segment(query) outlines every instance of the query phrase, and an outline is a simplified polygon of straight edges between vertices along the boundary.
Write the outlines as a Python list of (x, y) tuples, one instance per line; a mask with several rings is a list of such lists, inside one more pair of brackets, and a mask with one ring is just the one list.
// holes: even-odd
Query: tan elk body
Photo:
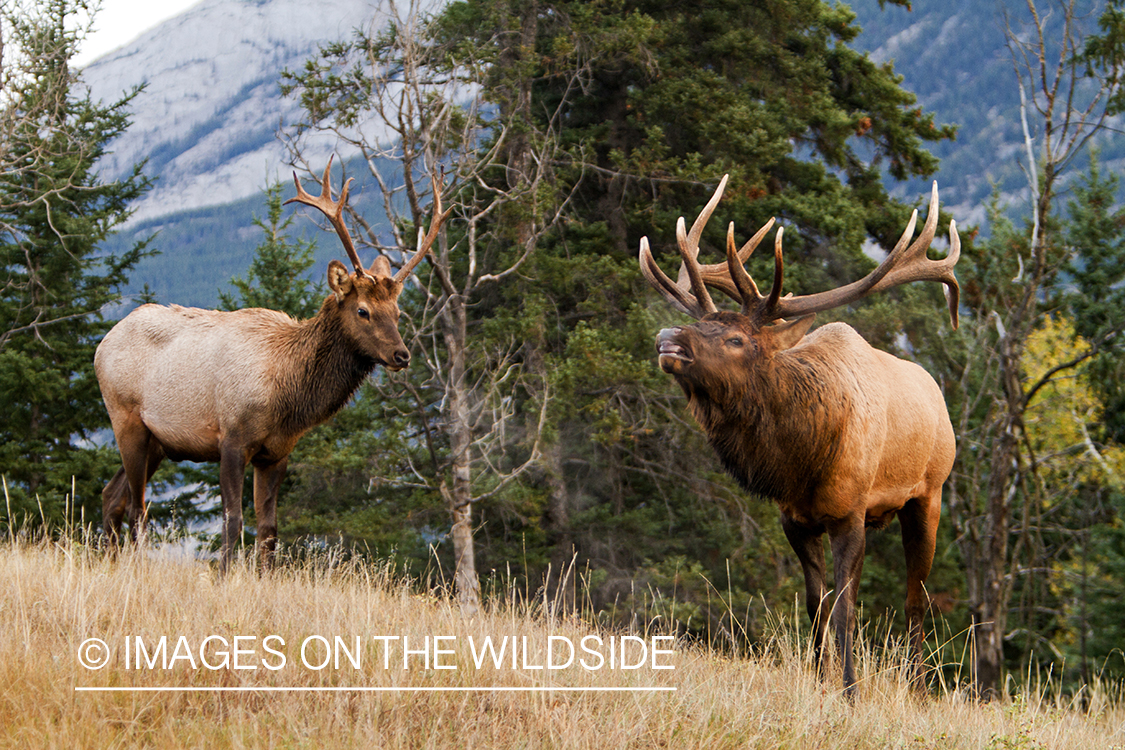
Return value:
[[(818, 663), (823, 665), (822, 643), (831, 620), (842, 662), (844, 687), (853, 696), (856, 681), (852, 649), (854, 618), (867, 528), (882, 528), (899, 516), (906, 562), (907, 595), (906, 608), (915, 682), (921, 683), (923, 621), (929, 600), (924, 588), (933, 560), (943, 484), (952, 469), (957, 447), (940, 387), (922, 367), (873, 348), (850, 326), (835, 322), (808, 333), (815, 312), (852, 302), (870, 293), (914, 280), (935, 280), (947, 284), (951, 317), (956, 326), (957, 283), (952, 271), (960, 251), (955, 225), (951, 225), (951, 251), (945, 260), (931, 261), (925, 257), (938, 220), (936, 184), (925, 229), (909, 247), (917, 213), (888, 259), (864, 279), (826, 293), (782, 298), (781, 229), (775, 243), (775, 278), (770, 295), (762, 296), (742, 265), (773, 224), (772, 220), (737, 252), (732, 229), (728, 230), (727, 263), (702, 266), (697, 261), (699, 237), (725, 186), (725, 178), (688, 235), (681, 219), (676, 231), (683, 263), (675, 284), (657, 266), (643, 238), (640, 256), (643, 273), (673, 304), (699, 320), (697, 324), (662, 330), (657, 339), (660, 367), (675, 377), (689, 399), (689, 408), (728, 472), (750, 491), (775, 501), (781, 512), (783, 528), (802, 565)], [(705, 287), (712, 286), (742, 301), (742, 312), (718, 312)], [(835, 604), (829, 603), (822, 537), (828, 534), (834, 562)]]
[(223, 515), (221, 569), (227, 569), (242, 528), (242, 485), (246, 464), (254, 466), (254, 496), (258, 541), (264, 563), (268, 565), (276, 544), (276, 499), (289, 456), (300, 436), (339, 410), (378, 364), (395, 371), (408, 365), (410, 355), (397, 329), (399, 296), (404, 281), (428, 251), (443, 220), (438, 183), (434, 182), (435, 210), (429, 233), (410, 262), (392, 277), (388, 260), (380, 255), (368, 270), (361, 266), (342, 219), (347, 184), (336, 203), (329, 196), (330, 165), (325, 170), (321, 196), (313, 199), (298, 185), (297, 201), (320, 208), (334, 224), (356, 269), (350, 274), (339, 260), (329, 262), (328, 282), (331, 292), (314, 318), (299, 322), (280, 312), (257, 308), (227, 312), (161, 305), (142, 305), (113, 327), (96, 349), (95, 369), (124, 464), (103, 491), (103, 524), (110, 544), (116, 546), (123, 520), (128, 520), (133, 536), (144, 523), (144, 487), (162, 460), (219, 461)]

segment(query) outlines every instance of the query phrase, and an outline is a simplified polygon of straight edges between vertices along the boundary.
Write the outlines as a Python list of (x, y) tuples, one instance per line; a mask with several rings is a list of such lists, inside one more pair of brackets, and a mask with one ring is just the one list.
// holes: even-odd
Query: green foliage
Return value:
[[(1004, 664), (1012, 671), (1053, 670), (1072, 684), (1089, 684), (1100, 675), (1120, 676), (1123, 665), (1092, 623), (1104, 626), (1119, 615), (1118, 597), (1092, 597), (1095, 591), (1105, 592), (1118, 560), (1114, 553), (1120, 503), (1121, 450), (1112, 429), (1119, 357), (1116, 338), (1124, 322), (1119, 287), (1125, 264), (1122, 223), (1115, 206), (1116, 179), (1102, 175), (1094, 158), (1087, 173), (1075, 180), (1066, 218), (1049, 213), (1041, 229), (1043, 265), (1034, 268), (1030, 245), (1031, 227), (1012, 222), (995, 192), (989, 207), (990, 236), (966, 245), (956, 272), (963, 288), (961, 334), (950, 339), (925, 333), (916, 352), (939, 376), (959, 440), (958, 460), (945, 494), (950, 520), (946, 547), (968, 576), (970, 604), (994, 558), (1002, 564), (1006, 626)], [(1014, 405), (1020, 410), (1018, 451), (1012, 454), (1014, 477), (1001, 495), (1002, 503), (990, 502), (998, 446), (1004, 437), (1004, 416)], [(970, 625), (965, 615), (982, 618), (980, 611), (958, 611), (948, 619), (953, 632)], [(1015, 312), (1030, 301), (1028, 317), (1021, 319)], [(942, 590), (936, 581), (930, 593)]]
[(1090, 158), (1089, 171), (1074, 184), (1074, 197), (1068, 201), (1068, 216), (1065, 239), (1073, 254), (1065, 269), (1073, 284), (1061, 297), (1075, 320), (1077, 335), (1104, 348), (1104, 353), (1092, 362), (1091, 379), (1098, 389), (1104, 408), (1100, 421), (1108, 437), (1117, 443), (1125, 442), (1125, 392), (1121, 377), (1125, 370), (1125, 356), (1118, 333), (1125, 327), (1125, 236), (1125, 213), (1115, 204), (1120, 179), (1113, 173), (1103, 175), (1098, 162), (1098, 155), (1095, 151)]
[[(420, 32), (419, 42), (472, 70), (483, 70), (483, 98), (495, 106), (482, 148), (500, 136), (503, 164), (480, 173), (490, 190), (458, 195), (465, 204), (511, 187), (530, 147), (563, 122), (552, 181), (541, 186), (540, 202), (511, 201), (483, 218), (474, 230), (482, 240), (476, 263), (502, 269), (522, 253), (521, 235), (535, 218), (533, 205), (550, 205), (546, 192), (569, 197), (566, 219), (542, 238), (522, 267), (499, 284), (474, 287), (466, 303), (472, 353), (465, 378), (480, 383), (513, 363), (546, 379), (550, 394), (541, 468), (492, 493), (495, 467), (518, 465), (532, 439), (541, 401), (523, 385), (509, 390), (522, 440), (508, 441), (472, 477), (484, 498), (473, 507), (478, 570), (500, 569), (546, 581), (546, 566), (575, 559), (594, 582), (593, 603), (622, 623), (651, 604), (694, 634), (762, 633), (753, 601), (788, 608), (801, 576), (770, 505), (749, 502), (724, 474), (683, 408), (682, 395), (653, 362), (653, 337), (660, 328), (684, 319), (655, 297), (639, 273), (635, 250), (641, 235), (649, 235), (659, 258), (673, 255), (675, 218), (695, 213), (723, 172), (732, 176), (720, 213), (747, 234), (773, 215), (786, 224), (787, 291), (812, 291), (854, 280), (874, 265), (861, 248), (870, 236), (889, 248), (904, 227), (910, 209), (888, 198), (881, 179), (931, 175), (937, 164), (924, 145), (953, 137), (904, 90), (890, 65), (877, 65), (851, 47), (860, 31), (847, 7), (807, 0), (746, 3), (712, 0), (685, 6), (615, 0), (526, 4), (490, 0), (451, 3)], [(443, 566), (451, 561), (441, 519), (446, 499), (417, 489), (438, 486), (451, 451), (430, 377), (413, 365), (402, 375), (409, 387), (366, 389), (356, 404), (379, 428), (338, 433), (316, 450), (336, 468), (317, 480), (299, 470), (302, 528), (328, 534), (332, 528), (396, 548), (425, 567), (425, 546), (432, 543)], [(300, 127), (357, 121), (374, 105), (368, 71), (354, 61), (358, 51), (385, 50), (395, 39), (377, 33), (328, 47), (301, 72), (287, 76), (287, 91), (300, 97), (308, 116)], [(911, 335), (932, 325), (936, 290), (901, 290), (858, 316), (865, 333), (889, 343), (908, 321)], [(711, 263), (720, 258), (725, 226), (717, 221), (704, 233), (703, 250)], [(401, 301), (406, 315), (419, 319), (429, 298), (406, 293)], [(884, 570), (901, 569), (901, 551), (887, 543)], [(773, 273), (765, 257), (751, 264), (759, 279)], [(452, 254), (452, 275), (464, 273), (468, 257)], [(315, 488), (332, 486), (332, 508)], [(393, 532), (378, 532), (376, 520), (395, 524)]]
[(109, 425), (93, 370), (93, 354), (98, 341), (110, 325), (101, 315), (118, 300), (128, 273), (146, 252), (144, 240), (119, 255), (103, 255), (99, 246), (130, 214), (128, 206), (150, 187), (138, 164), (124, 180), (103, 183), (94, 166), (109, 142), (128, 128), (128, 106), (136, 91), (109, 105), (90, 100), (67, 64), (77, 49), (79, 34), (68, 27), (80, 4), (64, 0), (53, 0), (32, 13), (6, 4), (0, 14), (6, 41), (19, 50), (17, 72), (5, 71), (3, 113), (6, 135), (2, 148), (6, 168), (0, 171), (0, 263), (8, 275), (0, 293), (0, 397), (6, 406), (0, 424), (0, 464), (11, 493), (14, 517), (40, 518), (39, 506), (50, 520), (58, 520), (73, 488), (84, 507), (87, 520), (94, 521), (100, 510), (100, 491), (117, 460), (111, 448), (96, 448), (91, 440)]
[(259, 307), (282, 311), (299, 320), (312, 318), (319, 309), (325, 295), (323, 283), (309, 284), (307, 277), (308, 271), (313, 264), (314, 243), (303, 240), (290, 241), (287, 234), (296, 215), (291, 214), (283, 219), (282, 187), (279, 183), (268, 186), (266, 192), (267, 220), (255, 217), (253, 224), (262, 230), (264, 238), (258, 246), (245, 278), (235, 277), (230, 282), (238, 294), (237, 300), (232, 293), (219, 292), (222, 309), (231, 310), (247, 307)]

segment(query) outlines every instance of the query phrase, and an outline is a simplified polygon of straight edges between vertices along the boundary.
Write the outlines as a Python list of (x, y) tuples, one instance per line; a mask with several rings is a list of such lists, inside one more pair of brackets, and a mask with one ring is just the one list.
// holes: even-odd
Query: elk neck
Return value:
[(289, 365), (279, 372), (276, 408), (283, 430), (299, 434), (325, 421), (345, 405), (376, 365), (376, 361), (359, 351), (345, 336), (337, 305), (333, 297), (329, 296), (316, 316), (308, 320), (296, 322), (294, 328), (274, 340), (278, 361)]
[(810, 346), (781, 352), (742, 374), (737, 386), (732, 385), (710, 392), (684, 385), (690, 409), (728, 473), (747, 491), (786, 504), (799, 502), (810, 495), (836, 458), (847, 414), (852, 409), (846, 388), (839, 388), (836, 370)]

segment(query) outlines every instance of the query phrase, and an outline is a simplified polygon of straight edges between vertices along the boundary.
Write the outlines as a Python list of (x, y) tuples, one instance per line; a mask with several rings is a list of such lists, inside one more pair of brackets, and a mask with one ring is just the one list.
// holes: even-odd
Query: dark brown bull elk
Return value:
[[(859, 281), (819, 294), (783, 297), (782, 229), (776, 231), (774, 283), (768, 295), (762, 295), (743, 264), (773, 225), (772, 219), (736, 252), (732, 223), (728, 229), (725, 263), (703, 266), (697, 260), (700, 236), (726, 185), (725, 177), (688, 233), (681, 217), (676, 234), (682, 262), (677, 282), (670, 280), (654, 262), (646, 237), (640, 243), (640, 264), (645, 277), (674, 305), (700, 321), (694, 325), (661, 330), (657, 338), (660, 367), (675, 378), (688, 398), (689, 408), (728, 472), (747, 490), (777, 502), (784, 530), (802, 565), (818, 664), (823, 675), (825, 634), (831, 620), (842, 662), (845, 693), (854, 697), (856, 679), (852, 651), (855, 607), (864, 555), (866, 528), (881, 528), (899, 516), (907, 570), (906, 609), (914, 685), (922, 686), (923, 619), (929, 603), (924, 585), (932, 566), (943, 484), (954, 463), (955, 439), (941, 391), (922, 367), (873, 348), (848, 325), (833, 322), (808, 333), (814, 314), (910, 281), (927, 280), (945, 283), (952, 323), (956, 328), (959, 288), (952, 270), (961, 250), (955, 223), (950, 224), (950, 250), (946, 258), (935, 262), (926, 257), (939, 218), (936, 182), (922, 234), (912, 243), (917, 210), (894, 249), (876, 269)], [(828, 606), (823, 537), (827, 531), (834, 560), (836, 602)], [(706, 287), (711, 286), (742, 302), (741, 313), (718, 311)]]
[(378, 364), (392, 371), (404, 368), (411, 358), (397, 329), (399, 311), (397, 300), (408, 277), (430, 249), (449, 211), (442, 212), (439, 181), (433, 180), (434, 210), (429, 231), (411, 259), (392, 277), (389, 260), (380, 254), (368, 270), (362, 266), (342, 217), (350, 180), (344, 184), (337, 202), (330, 197), (331, 159), (323, 175), (321, 196), (312, 197), (298, 183), (295, 201), (320, 209), (331, 221), (355, 269), (351, 274), (339, 260), (330, 261), (327, 278), (331, 293), (313, 318), (300, 322), (278, 311), (256, 308), (228, 312), (149, 304), (137, 308), (108, 332), (96, 350), (95, 369), (124, 465), (103, 490), (103, 526), (111, 547), (116, 547), (123, 519), (127, 518), (133, 538), (145, 522), (144, 487), (162, 460), (219, 461), (223, 516), (220, 570), (227, 570), (242, 529), (242, 484), (247, 463), (254, 467), (254, 499), (259, 550), (263, 564), (269, 566), (277, 543), (276, 499), (290, 454), (302, 434), (336, 414)]

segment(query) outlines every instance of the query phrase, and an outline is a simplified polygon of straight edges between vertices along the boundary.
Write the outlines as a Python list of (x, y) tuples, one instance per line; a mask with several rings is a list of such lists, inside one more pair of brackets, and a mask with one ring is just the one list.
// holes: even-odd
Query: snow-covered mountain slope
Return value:
[(279, 80), (282, 69), (298, 69), (320, 44), (348, 38), (356, 28), (378, 19), (378, 0), (204, 0), (181, 15), (167, 21), (114, 52), (93, 62), (83, 70), (83, 79), (95, 98), (111, 102), (139, 85), (146, 85), (131, 105), (133, 125), (111, 146), (112, 152), (100, 166), (107, 176), (119, 175), (144, 158), (150, 160), (146, 172), (160, 178), (152, 192), (136, 205), (135, 222), (185, 210), (228, 203), (259, 193), (269, 180), (285, 177), (283, 145), (273, 136), (280, 123), (294, 119), (297, 103), (280, 95)]

